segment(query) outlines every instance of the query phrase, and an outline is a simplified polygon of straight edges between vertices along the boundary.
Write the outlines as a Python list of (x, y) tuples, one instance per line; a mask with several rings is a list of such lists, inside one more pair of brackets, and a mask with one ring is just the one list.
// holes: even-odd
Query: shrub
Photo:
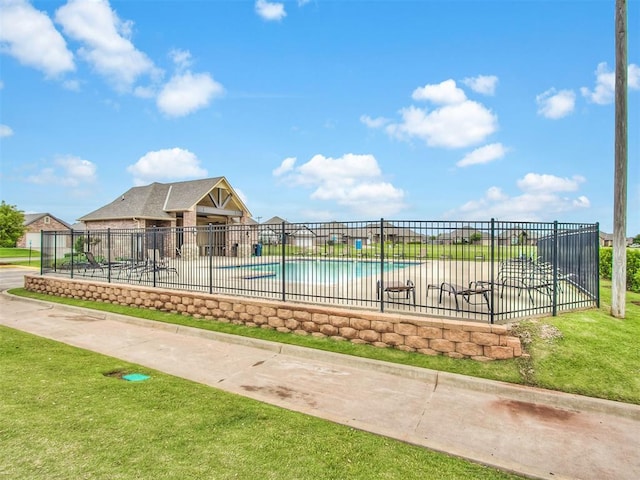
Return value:
[[(627, 290), (640, 293), (640, 249), (627, 249), (627, 263), (626, 268), (627, 274), (626, 276)], [(609, 247), (604, 247), (600, 249), (600, 254), (599, 273), (601, 277), (609, 280), (613, 279), (612, 278), (613, 249)]]

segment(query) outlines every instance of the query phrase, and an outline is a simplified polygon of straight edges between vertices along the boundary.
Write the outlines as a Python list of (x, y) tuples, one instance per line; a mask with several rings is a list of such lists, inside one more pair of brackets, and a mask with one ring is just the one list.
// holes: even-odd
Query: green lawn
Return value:
[[(435, 452), (279, 408), (97, 354), (0, 326), (0, 393), (0, 474), (2, 478), (39, 479), (74, 478), (135, 479), (348, 479), (514, 479), (518, 477)], [(151, 375), (145, 382), (129, 382), (104, 374), (115, 371), (135, 372)]]
[[(445, 258), (453, 260), (488, 261), (491, 257), (491, 247), (478, 244), (450, 244), (446, 245), (413, 243), (396, 243), (386, 242), (384, 246), (384, 254), (386, 258), (400, 258), (424, 260)], [(352, 246), (344, 244), (328, 245), (319, 245), (313, 249), (284, 245), (285, 255), (290, 256), (303, 255), (342, 256), (372, 258), (378, 259), (381, 254), (381, 246), (378, 242), (367, 245), (363, 245), (361, 249), (357, 250)], [(494, 256), (496, 260), (523, 256), (533, 258), (537, 257), (537, 248), (533, 246), (515, 246), (501, 246), (494, 249)], [(264, 244), (262, 248), (262, 256), (281, 256), (283, 246)]]
[(40, 258), (40, 251), (32, 249), (30, 250), (26, 248), (0, 248), (0, 258), (10, 258), (29, 257), (30, 253), (32, 258)]
[[(517, 478), (489, 468), (265, 404), (80, 349), (0, 327), (0, 420), (0, 474), (9, 478), (81, 478), (148, 479), (181, 478), (365, 479), (462, 478), (485, 479)], [(153, 311), (43, 296), (17, 289), (12, 293), (192, 326), (418, 366), (640, 404), (640, 349), (636, 348), (640, 330), (640, 294), (629, 293), (625, 320), (610, 318), (610, 283), (602, 282), (602, 308), (525, 321), (519, 328), (530, 357), (509, 361), (480, 362), (435, 357), (281, 333), (195, 319)], [(112, 371), (138, 372), (151, 375), (148, 381), (135, 383), (104, 375)]]

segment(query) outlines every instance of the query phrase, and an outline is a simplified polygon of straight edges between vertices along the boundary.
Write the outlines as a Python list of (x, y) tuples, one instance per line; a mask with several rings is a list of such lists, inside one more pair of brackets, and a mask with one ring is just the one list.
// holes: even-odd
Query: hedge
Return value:
[[(634, 249), (628, 248), (626, 253), (627, 259), (627, 277), (626, 275), (627, 290), (640, 293), (640, 249)], [(609, 247), (602, 247), (600, 250), (600, 255), (599, 272), (601, 277), (609, 280), (613, 279), (612, 278), (613, 249)]]

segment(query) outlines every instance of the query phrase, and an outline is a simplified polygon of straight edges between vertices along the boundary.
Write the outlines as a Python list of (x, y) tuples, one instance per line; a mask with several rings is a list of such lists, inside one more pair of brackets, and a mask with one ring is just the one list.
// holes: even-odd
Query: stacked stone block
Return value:
[(106, 283), (90, 280), (80, 280), (33, 275), (25, 277), (25, 288), (31, 291), (58, 296), (144, 308), (191, 316), (200, 319), (238, 324), (252, 327), (276, 330), (280, 332), (326, 338), (431, 355), (443, 355), (455, 358), (469, 358), (482, 361), (520, 357), (522, 352), (520, 339), (512, 333), (509, 325), (490, 325), (456, 320), (438, 319), (428, 319), (401, 314), (379, 313), (356, 309), (341, 308), (240, 297), (235, 297), (130, 285)]

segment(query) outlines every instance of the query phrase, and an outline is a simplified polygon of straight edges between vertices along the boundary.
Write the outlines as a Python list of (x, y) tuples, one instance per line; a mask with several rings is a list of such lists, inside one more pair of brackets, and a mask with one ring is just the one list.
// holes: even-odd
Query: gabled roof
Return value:
[(166, 200), (163, 210), (168, 211), (184, 211), (190, 209), (201, 200), (225, 178), (223, 177), (216, 177), (214, 178), (180, 182), (168, 184), (169, 190), (167, 193)]
[[(165, 184), (156, 182), (146, 186), (133, 187), (110, 203), (78, 219), (82, 221), (87, 221), (121, 219), (129, 219), (133, 218), (157, 220), (168, 220), (174, 217), (170, 213), (190, 210), (216, 187), (223, 183), (231, 192), (235, 193), (223, 176), (205, 179), (170, 183)], [(244, 211), (249, 212), (237, 193), (234, 198)]]
[(71, 230), (71, 225), (64, 221), (50, 214), (51, 213), (44, 213), (24, 214), (24, 221), (23, 225), (28, 226), (44, 217), (48, 216), (53, 219), (62, 224)]
[(269, 225), (280, 224), (280, 225), (284, 222), (285, 224), (290, 222), (288, 222), (280, 217), (276, 216), (273, 217), (269, 219), (262, 223), (265, 225)]

